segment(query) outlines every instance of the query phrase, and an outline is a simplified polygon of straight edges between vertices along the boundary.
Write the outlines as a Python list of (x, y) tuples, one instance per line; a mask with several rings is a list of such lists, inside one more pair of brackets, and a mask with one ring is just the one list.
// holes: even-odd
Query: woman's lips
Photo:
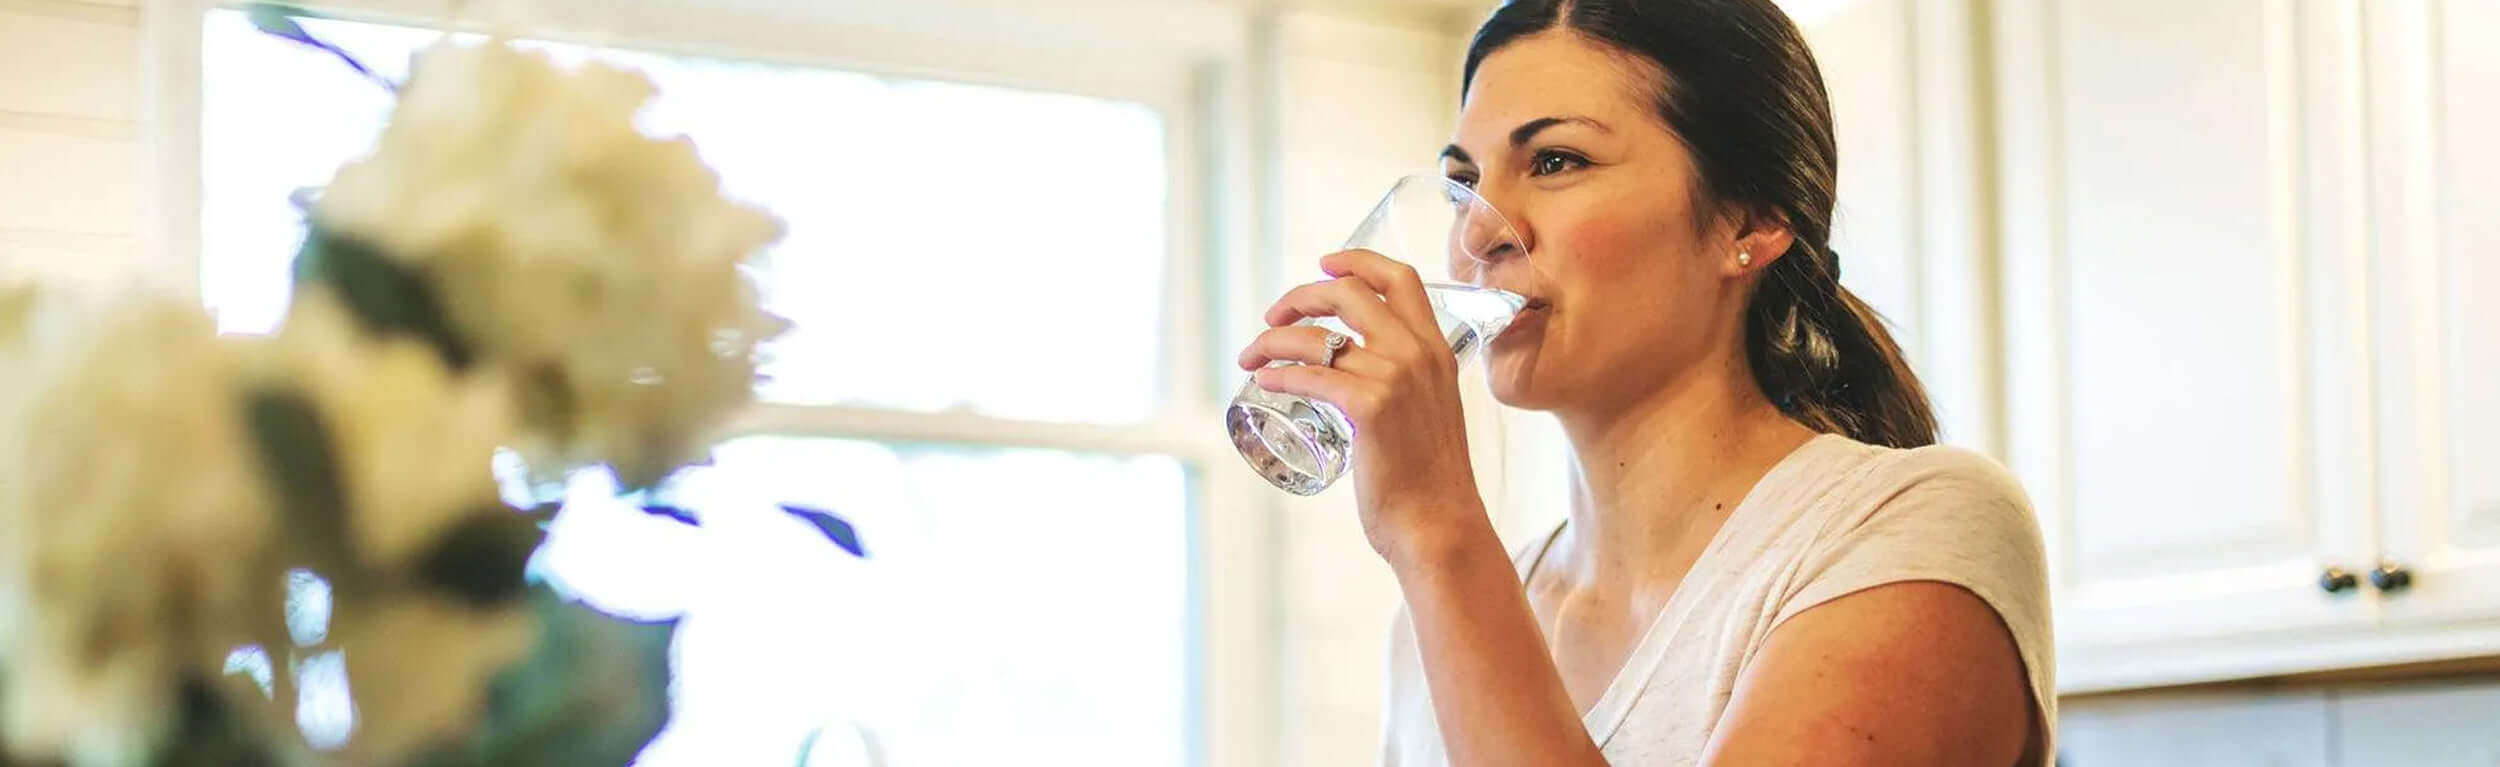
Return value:
[[(1514, 316), (1507, 328), (1512, 330), (1541, 329), (1552, 315), (1550, 302), (1542, 299), (1530, 299)], [(1502, 337), (1525, 334), (1506, 334)]]

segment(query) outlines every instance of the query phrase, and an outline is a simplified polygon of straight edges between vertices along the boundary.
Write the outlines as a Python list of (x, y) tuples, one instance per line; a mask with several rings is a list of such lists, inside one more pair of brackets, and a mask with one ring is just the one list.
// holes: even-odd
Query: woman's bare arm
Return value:
[(1993, 609), (1966, 589), (1936, 581), (1894, 583), (1856, 592), (1797, 614), (1774, 631), (1740, 679), (1702, 760), (1704, 765), (1820, 765), (2008, 767), (2028, 750), (2035, 717), (2028, 678), (2011, 634)]
[(1591, 740), (1551, 658), (1513, 566), (1487, 522), (1389, 557), (1408, 605), (1439, 728), (1452, 767), (1535, 765), (1562, 767), (1605, 765), (1597, 745)]
[[(1768, 765), (2011, 765), (2031, 748), (2036, 717), (2025, 670), (2011, 635), (1989, 605), (1961, 587), (1932, 582), (1909, 582), (1871, 588), (1800, 613), (1776, 630), (1741, 679), (1707, 749), (1703, 764), (1724, 767)], [(1393, 562), (1408, 604), (1444, 744), (1454, 767), (1486, 765), (1605, 765), (1561, 682), (1509, 560), (1488, 530), (1468, 535)]]

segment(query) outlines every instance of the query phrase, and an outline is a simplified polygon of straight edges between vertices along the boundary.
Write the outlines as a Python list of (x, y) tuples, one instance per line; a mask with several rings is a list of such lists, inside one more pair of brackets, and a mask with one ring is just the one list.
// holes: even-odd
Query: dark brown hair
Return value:
[(1937, 424), (1923, 387), (1877, 313), (1839, 284), (1839, 260), (1829, 246), (1837, 163), (1831, 109), (1819, 68), (1798, 29), (1770, 0), (1515, 0), (1499, 7), (1473, 37), (1463, 72), (1468, 85), (1486, 56), (1513, 42), (1558, 26), (1651, 65), (1659, 76), (1655, 109), (1693, 157), (1702, 215), (1733, 208), (1756, 220), (1780, 221), (1793, 235), (1793, 245), (1767, 269), (1747, 307), (1745, 322), (1747, 360), (1762, 392), (1788, 415), (1812, 428), (1883, 446), (1912, 447), (1934, 443)]

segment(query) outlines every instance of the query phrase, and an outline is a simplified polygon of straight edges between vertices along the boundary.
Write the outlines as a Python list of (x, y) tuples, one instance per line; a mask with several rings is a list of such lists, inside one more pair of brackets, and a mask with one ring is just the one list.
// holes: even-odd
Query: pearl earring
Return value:
[(1753, 259), (1749, 251), (1740, 251), (1738, 258), (1739, 266), (1749, 268)]

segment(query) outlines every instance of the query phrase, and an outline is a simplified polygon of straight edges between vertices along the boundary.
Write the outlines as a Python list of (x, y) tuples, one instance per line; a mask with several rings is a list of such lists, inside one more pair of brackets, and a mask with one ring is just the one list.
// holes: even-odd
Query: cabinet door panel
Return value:
[(2190, 655), (2156, 655), (2148, 666), (2141, 648), (2166, 643), (2363, 626), (2374, 620), (2369, 593), (2323, 594), (2316, 580), (2328, 563), (2364, 570), (2373, 527), (2368, 520), (2366, 250), (2359, 187), (2358, 10), (2343, 4), (2286, 0), (2015, 0), (1996, 9), (2002, 148), (2009, 459), (2055, 526), (2060, 638), (2067, 678), (2095, 687), (2117, 678), (2174, 682), (2217, 671)]
[(2500, 616), (2500, 192), (2500, 101), (2500, 51), (2480, 33), (2500, 27), (2500, 6), (2483, 0), (2371, 4), (2373, 178), (2374, 270), (2381, 459), (2378, 464), (2385, 556), (2413, 571), (2412, 587), (2385, 600), (2391, 627)]

